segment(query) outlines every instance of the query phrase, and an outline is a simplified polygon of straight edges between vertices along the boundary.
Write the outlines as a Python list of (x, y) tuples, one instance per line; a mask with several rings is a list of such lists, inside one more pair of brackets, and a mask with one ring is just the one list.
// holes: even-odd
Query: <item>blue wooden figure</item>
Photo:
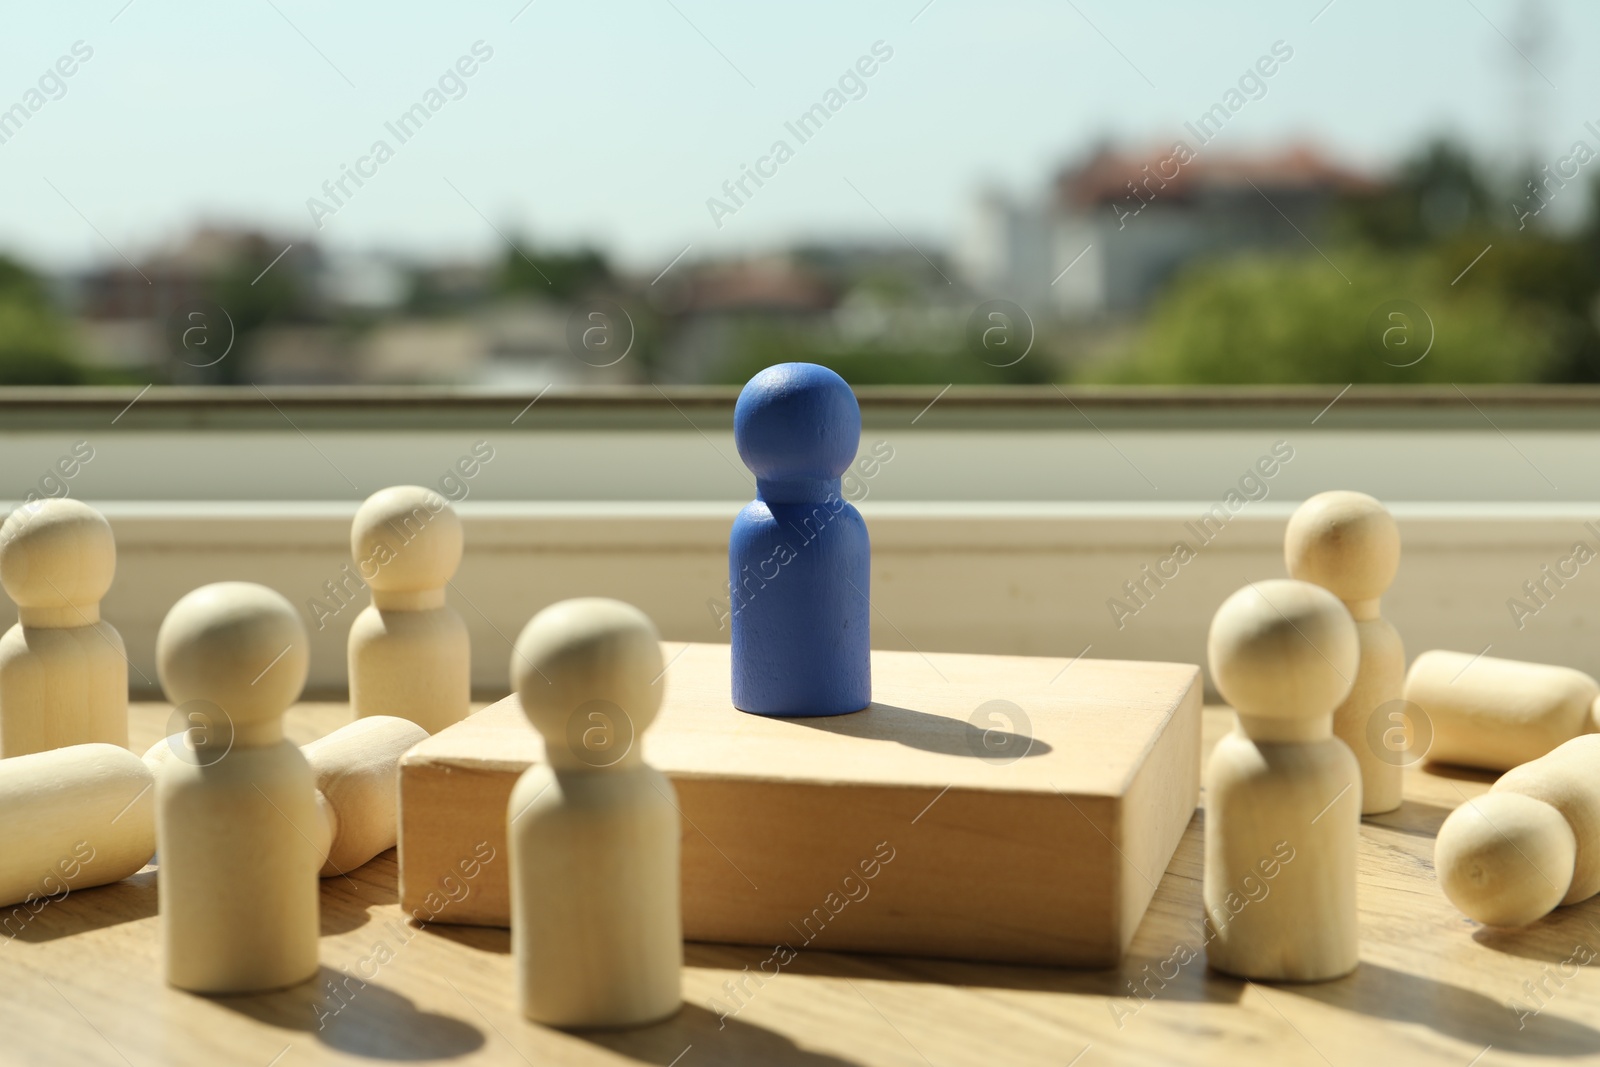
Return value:
[(860, 409), (848, 384), (834, 371), (810, 363), (785, 363), (758, 372), (740, 392), (734, 416), (735, 441), (742, 460), (757, 477), (757, 498), (743, 509), (732, 524), (729, 550), (733, 704), (746, 712), (775, 716), (830, 716), (860, 711), (870, 704), (870, 546), (865, 523), (858, 510), (841, 496), (841, 477), (855, 458), (861, 427)]

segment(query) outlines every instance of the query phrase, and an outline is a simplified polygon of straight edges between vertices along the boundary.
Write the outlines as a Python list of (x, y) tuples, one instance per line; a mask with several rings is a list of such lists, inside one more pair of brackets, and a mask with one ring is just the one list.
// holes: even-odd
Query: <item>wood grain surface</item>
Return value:
[[(1361, 965), (1349, 978), (1321, 985), (1259, 985), (1207, 973), (1199, 941), (1202, 814), (1195, 814), (1121, 969), (1095, 972), (803, 952), (760, 986), (747, 978), (743, 1007), (722, 1021), (712, 999), (732, 1010), (726, 987), (769, 956), (763, 949), (686, 945), (685, 1009), (669, 1022), (631, 1033), (571, 1035), (528, 1024), (516, 1012), (506, 931), (405, 924), (397, 903), (393, 853), (322, 885), (321, 984), (263, 996), (207, 999), (163, 987), (158, 969), (154, 871), (47, 904), (0, 946), (0, 1062), (11, 1064), (237, 1064), (279, 1067), (319, 1063), (427, 1062), (706, 1065), (1046, 1065), (1163, 1064), (1384, 1065), (1600, 1062), (1600, 979), (1583, 961), (1600, 959), (1600, 901), (1581, 903), (1524, 930), (1493, 935), (1457, 913), (1436, 889), (1431, 866), (1433, 835), (1449, 809), (1486, 789), (1489, 775), (1409, 768), (1401, 809), (1363, 822), (1359, 854)], [(347, 707), (304, 704), (290, 713), (289, 735), (302, 743), (345, 722)], [(170, 709), (146, 703), (134, 708), (132, 742), (140, 750), (160, 736)], [(1206, 710), (1207, 746), (1230, 725), (1231, 712)], [(1142, 981), (1153, 991), (1133, 1000), (1128, 983)]]

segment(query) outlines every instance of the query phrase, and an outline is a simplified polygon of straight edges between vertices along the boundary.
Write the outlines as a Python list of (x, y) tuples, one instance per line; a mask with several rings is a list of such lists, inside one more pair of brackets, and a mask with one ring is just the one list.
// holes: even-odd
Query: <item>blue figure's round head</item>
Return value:
[(798, 362), (775, 365), (759, 372), (741, 389), (734, 415), (735, 442), (741, 458), (760, 481), (775, 483), (827, 482), (840, 478), (856, 456), (861, 427), (860, 408), (849, 386), (836, 372), (818, 365)]

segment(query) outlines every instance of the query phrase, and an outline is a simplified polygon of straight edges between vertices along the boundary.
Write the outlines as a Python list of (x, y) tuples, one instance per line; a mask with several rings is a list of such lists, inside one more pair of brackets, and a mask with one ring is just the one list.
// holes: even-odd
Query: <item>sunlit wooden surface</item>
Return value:
[[(1121, 970), (1098, 973), (845, 955), (807, 949), (759, 988), (751, 979), (738, 1014), (719, 1017), (735, 1005), (724, 986), (770, 957), (772, 950), (692, 944), (686, 947), (685, 1009), (670, 1022), (630, 1033), (569, 1035), (525, 1023), (514, 1006), (507, 933), (495, 930), (407, 924), (395, 903), (396, 869), (392, 852), (322, 887), (322, 980), (270, 996), (207, 999), (168, 989), (160, 981), (154, 869), (118, 885), (78, 892), (45, 907), (0, 949), (0, 1062), (23, 1064), (253, 1064), (367, 1063), (388, 1060), (476, 1063), (820, 1064), (983, 1065), (1220, 1064), (1442, 1064), (1451, 1067), (1570, 1058), (1600, 1063), (1600, 977), (1570, 959), (1600, 958), (1600, 902), (1575, 905), (1525, 932), (1490, 934), (1455, 912), (1435, 887), (1431, 868), (1432, 836), (1451, 808), (1486, 788), (1488, 777), (1411, 769), (1402, 810), (1364, 823), (1360, 853), (1362, 965), (1350, 978), (1318, 986), (1261, 986), (1207, 973), (1199, 946), (1202, 815), (1193, 819)], [(343, 706), (310, 703), (291, 712), (290, 735), (302, 743), (346, 721)], [(162, 735), (169, 708), (147, 704), (135, 707), (133, 741), (139, 751)], [(1207, 746), (1229, 726), (1226, 709), (1206, 710)], [(1133, 1000), (1128, 987), (1154, 973), (1147, 992)]]

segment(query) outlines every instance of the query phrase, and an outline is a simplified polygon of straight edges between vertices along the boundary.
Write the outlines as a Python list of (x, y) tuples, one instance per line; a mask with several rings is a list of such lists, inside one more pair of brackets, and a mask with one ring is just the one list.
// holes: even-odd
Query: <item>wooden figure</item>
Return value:
[(1566, 741), (1547, 754), (1506, 772), (1487, 793), (1462, 804), (1445, 819), (1436, 836), (1434, 865), (1445, 895), (1467, 916), (1491, 926), (1520, 926), (1536, 921), (1558, 906), (1578, 903), (1600, 892), (1600, 779), (1594, 771), (1600, 764), (1600, 735), (1588, 734)]
[(0, 758), (89, 743), (128, 746), (128, 665), (120, 633), (100, 616), (100, 602), (112, 584), (116, 561), (115, 542), (105, 517), (88, 505), (66, 497), (24, 503), (0, 526), (0, 582), (18, 606), (19, 622), (0, 638)]
[(1404, 645), (1395, 628), (1380, 615), (1380, 598), (1392, 583), (1398, 568), (1401, 548), (1397, 525), (1388, 510), (1375, 498), (1359, 492), (1331, 491), (1311, 497), (1290, 517), (1285, 538), (1285, 558), (1290, 577), (1326, 588), (1342, 600), (1355, 621), (1360, 645), (1360, 661), (1348, 696), (1334, 713), (1334, 734), (1352, 750), (1361, 768), (1363, 815), (1393, 811), (1401, 805), (1403, 767), (1421, 756), (1388, 747), (1389, 738), (1403, 736), (1415, 740), (1414, 726), (1399, 711), (1405, 665)]
[(662, 697), (663, 663), (655, 627), (639, 609), (613, 599), (587, 598), (560, 602), (538, 613), (519, 636), (511, 662), (513, 683), (527, 717), (543, 737), (545, 762), (529, 768), (515, 786), (507, 812), (511, 878), (511, 931), (520, 1002), (526, 1017), (562, 1028), (625, 1027), (650, 1023), (674, 1014), (681, 1005), (680, 821), (671, 782), (643, 761), (639, 737), (656, 716)]
[(1216, 613), (1208, 637), (1208, 658), (1217, 689), (1238, 713), (1238, 726), (1214, 748), (1205, 776), (1206, 822), (1203, 894), (1209, 928), (1208, 961), (1217, 970), (1245, 978), (1280, 981), (1321, 981), (1343, 976), (1357, 967), (1356, 852), (1361, 806), (1360, 766), (1346, 744), (1332, 733), (1332, 713), (1348, 694), (1359, 663), (1359, 637), (1350, 613), (1331, 592), (1302, 581), (1278, 580), (1255, 583), (1233, 594)]
[(159, 628), (156, 649), (158, 670), (168, 700), (210, 720), (192, 759), (168, 759), (157, 778), (157, 837), (160, 860), (159, 893), (165, 978), (172, 986), (199, 993), (248, 993), (284, 988), (316, 976), (319, 926), (318, 871), (323, 864), (327, 822), (318, 811), (313, 771), (298, 747), (283, 737), (283, 714), (300, 694), (307, 676), (310, 642), (295, 608), (279, 593), (252, 583), (227, 582), (200, 587), (177, 601)]
[(352, 524), (351, 545), (358, 572), (372, 590), (372, 603), (355, 618), (348, 638), (348, 672), (351, 704), (356, 716), (391, 715), (409, 719), (433, 733), (467, 716), (470, 702), (470, 645), (465, 621), (445, 600), (446, 587), (463, 555), (463, 526), (449, 502), (437, 492), (413, 485), (382, 489), (363, 502)]
[(397, 844), (399, 759), (429, 733), (411, 720), (388, 716), (371, 716), (357, 720), (302, 748), (315, 776), (319, 805), (326, 819), (329, 845), (320, 875), (325, 878), (351, 871)]
[(59, 748), (0, 761), (0, 821), (5, 847), (0, 848), (0, 906), (28, 903), (76, 890), (115, 882), (144, 868), (155, 852), (153, 777), (143, 761), (121, 746), (97, 743)]
[[(301, 748), (315, 776), (317, 805), (325, 824), (314, 840), (325, 858), (319, 873), (324, 879), (349, 872), (397, 844), (398, 781), (400, 758), (429, 734), (410, 720), (389, 716), (370, 716), (351, 723)], [(162, 767), (175, 758), (195, 763), (200, 756), (186, 731), (159, 741), (145, 753), (144, 760), (158, 776)]]
[(757, 478), (757, 496), (735, 519), (730, 536), (729, 561), (733, 704), (742, 711), (775, 716), (823, 716), (857, 712), (871, 703), (870, 640), (870, 546), (866, 526), (857, 509), (841, 496), (841, 477), (856, 456), (861, 424), (859, 406), (846, 381), (829, 369), (808, 363), (785, 363), (762, 370), (741, 391), (734, 414), (735, 441), (741, 457)]
[(1432, 649), (1418, 656), (1405, 677), (1404, 698), (1420, 707), (1431, 725), (1433, 739), (1427, 755), (1433, 761), (1504, 771), (1543, 756), (1571, 738), (1596, 730), (1600, 688), (1591, 676), (1571, 668)]

